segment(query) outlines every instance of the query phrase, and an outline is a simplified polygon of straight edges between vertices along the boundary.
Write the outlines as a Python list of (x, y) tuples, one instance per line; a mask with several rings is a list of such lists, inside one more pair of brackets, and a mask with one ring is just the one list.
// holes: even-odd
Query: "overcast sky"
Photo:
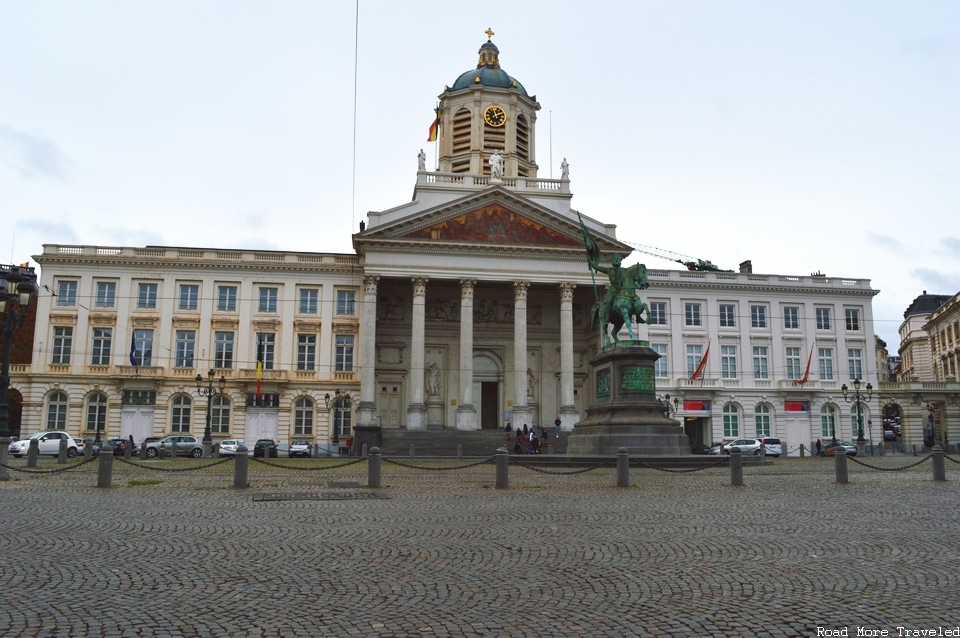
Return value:
[[(960, 290), (960, 30), (960, 2), (901, 1), (546, 2), (474, 3), (360, 0), (358, 30), (355, 1), (76, 1), (0, 0), (0, 253), (2, 261), (23, 262), (48, 243), (115, 245), (151, 244), (351, 252), (350, 236), (366, 213), (410, 201), (420, 148), (435, 162), (434, 146), (425, 141), (437, 96), (463, 72), (475, 67), (485, 28), (493, 28), (503, 68), (540, 101), (536, 151), (541, 177), (559, 177), (560, 160), (569, 159), (575, 209), (618, 227), (618, 238), (714, 262), (730, 270), (750, 258), (757, 273), (868, 278), (880, 293), (874, 300), (875, 330), (895, 352), (903, 310), (921, 291), (950, 295)], [(670, 262), (643, 256), (648, 267), (671, 267)]]

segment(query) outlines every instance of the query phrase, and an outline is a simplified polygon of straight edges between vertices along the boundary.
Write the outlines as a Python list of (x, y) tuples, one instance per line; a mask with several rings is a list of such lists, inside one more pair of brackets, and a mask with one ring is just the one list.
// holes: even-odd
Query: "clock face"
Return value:
[(499, 106), (495, 105), (491, 105), (484, 111), (484, 119), (487, 124), (496, 127), (503, 126), (506, 120), (506, 112)]

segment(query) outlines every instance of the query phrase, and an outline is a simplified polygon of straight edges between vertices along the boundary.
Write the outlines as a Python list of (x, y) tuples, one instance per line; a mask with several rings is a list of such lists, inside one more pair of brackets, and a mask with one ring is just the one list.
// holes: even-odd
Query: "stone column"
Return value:
[(409, 391), (406, 426), (408, 430), (421, 430), (426, 428), (426, 407), (424, 403), (425, 333), (425, 298), (427, 278), (417, 277), (412, 279), (413, 291), (412, 316), (411, 351), (411, 362), (409, 374)]
[(375, 399), (376, 395), (375, 365), (376, 357), (376, 312), (377, 290), (379, 276), (368, 275), (363, 277), (363, 302), (361, 308), (360, 343), (360, 401), (357, 407), (357, 426), (364, 427), (378, 427)]
[(574, 390), (573, 357), (573, 294), (576, 284), (565, 282), (559, 285), (560, 293), (560, 389), (560, 399), (559, 414), (562, 430), (572, 430), (580, 416), (575, 407)]
[(478, 429), (477, 414), (473, 401), (473, 307), (475, 280), (463, 278), (460, 282), (461, 290), (460, 326), (459, 380), (460, 390), (459, 402), (456, 412), (456, 429), (461, 430), (473, 430)]
[(522, 428), (524, 422), (532, 428), (531, 415), (527, 401), (528, 388), (527, 377), (528, 362), (527, 339), (527, 292), (530, 282), (522, 281), (514, 281), (515, 299), (514, 334), (514, 402), (511, 412), (511, 421), (513, 426)]

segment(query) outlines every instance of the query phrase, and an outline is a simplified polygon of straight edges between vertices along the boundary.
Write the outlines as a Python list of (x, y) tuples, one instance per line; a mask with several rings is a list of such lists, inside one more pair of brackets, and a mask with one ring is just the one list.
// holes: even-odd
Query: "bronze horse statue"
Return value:
[(649, 312), (648, 306), (637, 295), (635, 290), (649, 288), (649, 281), (644, 264), (635, 264), (625, 269), (620, 267), (621, 256), (614, 254), (611, 267), (606, 268), (596, 263), (591, 264), (595, 270), (608, 274), (611, 284), (604, 300), (596, 302), (591, 309), (592, 327), (603, 329), (605, 345), (609, 345), (611, 340), (607, 325), (613, 325), (613, 343), (619, 343), (619, 332), (625, 324), (628, 328), (630, 340), (637, 340), (632, 328), (632, 317), (639, 323), (645, 323)]

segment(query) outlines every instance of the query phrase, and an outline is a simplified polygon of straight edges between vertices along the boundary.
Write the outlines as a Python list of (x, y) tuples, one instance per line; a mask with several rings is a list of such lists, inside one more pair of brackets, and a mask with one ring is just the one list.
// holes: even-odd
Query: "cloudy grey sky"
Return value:
[[(751, 258), (755, 272), (869, 278), (880, 293), (874, 301), (875, 330), (895, 351), (903, 309), (923, 290), (950, 295), (960, 290), (960, 154), (960, 2), (945, 1), (677, 1), (464, 3), (359, 1), (356, 153), (353, 130), (355, 1), (97, 1), (0, 0), (0, 253), (3, 261), (23, 262), (47, 243), (118, 245), (157, 244), (348, 252), (351, 234), (366, 212), (404, 204), (411, 196), (420, 147), (435, 161), (434, 149), (425, 140), (437, 95), (461, 73), (474, 67), (486, 27), (494, 29), (502, 65), (541, 102), (536, 148), (541, 177), (558, 176), (562, 157), (570, 162), (575, 209), (618, 226), (619, 238), (735, 267)], [(670, 262), (644, 257), (647, 266), (670, 267)]]

